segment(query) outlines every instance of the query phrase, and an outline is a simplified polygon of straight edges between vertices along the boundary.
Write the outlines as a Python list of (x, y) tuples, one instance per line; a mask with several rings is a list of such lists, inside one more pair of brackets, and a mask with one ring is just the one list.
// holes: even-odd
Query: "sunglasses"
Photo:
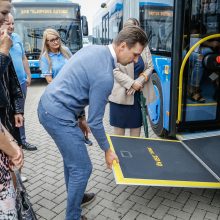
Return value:
[(59, 41), (60, 39), (60, 37), (58, 37), (48, 40), (47, 41), (51, 43), (54, 43)]

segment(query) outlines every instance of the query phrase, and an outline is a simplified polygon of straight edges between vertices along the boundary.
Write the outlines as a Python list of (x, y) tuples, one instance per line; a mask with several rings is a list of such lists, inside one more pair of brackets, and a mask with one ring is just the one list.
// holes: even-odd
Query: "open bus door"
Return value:
[[(218, 7), (220, 7), (220, 1), (211, 4), (201, 0), (196, 4), (192, 4), (186, 11), (188, 11), (188, 16), (185, 16), (185, 23), (182, 47), (183, 60), (181, 64), (179, 78), (178, 116), (177, 114), (178, 129), (179, 131), (187, 129), (189, 130), (210, 129), (220, 129), (220, 33), (220, 21), (219, 23), (220, 13)], [(209, 7), (212, 5), (213, 9)]]
[[(170, 140), (113, 136), (108, 136), (109, 142), (113, 151), (115, 151), (119, 158), (119, 164), (114, 164), (113, 168), (117, 184), (145, 185), (181, 187), (216, 188), (220, 188), (220, 164), (219, 160), (220, 150), (220, 119), (219, 108), (220, 102), (219, 98), (220, 56), (220, 47), (210, 47), (210, 42), (215, 42), (214, 45), (218, 45), (220, 41), (220, 31), (219, 14), (220, 0), (216, 2), (215, 8), (210, 13), (205, 1), (201, 0), (197, 0), (195, 5), (189, 0), (184, 1), (175, 1), (174, 8), (173, 34), (172, 59), (171, 95), (170, 126), (169, 134), (173, 134), (178, 136), (180, 140)], [(202, 129), (210, 130), (209, 134), (200, 133), (198, 137), (197, 131)], [(196, 51), (205, 46), (208, 47), (201, 55)], [(189, 135), (176, 135), (183, 131), (188, 131)], [(193, 29), (195, 25), (200, 25), (197, 31)], [(198, 93), (196, 98), (193, 94)], [(192, 134), (193, 130), (197, 136)]]

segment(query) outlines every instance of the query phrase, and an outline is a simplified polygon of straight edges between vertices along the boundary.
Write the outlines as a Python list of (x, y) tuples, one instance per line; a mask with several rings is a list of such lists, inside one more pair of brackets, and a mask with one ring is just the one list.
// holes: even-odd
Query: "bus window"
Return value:
[(80, 49), (82, 47), (80, 46), (82, 42), (81, 35), (83, 34), (81, 33), (80, 24), (78, 23), (72, 22), (68, 25), (67, 23), (66, 27), (62, 28), (62, 26), (57, 29), (60, 34), (61, 38), (61, 39), (65, 45), (67, 45), (71, 50), (76, 51)]
[(60, 33), (62, 42), (68, 47), (69, 47), (71, 51), (76, 51), (80, 49), (81, 47), (81, 43), (82, 39), (81, 38), (80, 23), (67, 22), (59, 21), (47, 21), (47, 23), (46, 24), (44, 20), (39, 20), (37, 21), (32, 21), (31, 23), (28, 21), (17, 21), (15, 25), (16, 31), (21, 37), (24, 40), (22, 41), (28, 43), (31, 45), (32, 51), (39, 52), (41, 51), (43, 32), (46, 28), (51, 28), (55, 29)]
[(107, 14), (103, 16), (102, 21), (102, 44), (104, 45), (108, 45), (109, 43), (109, 13), (107, 13)]
[(152, 6), (150, 3), (145, 5), (143, 4), (140, 5), (140, 23), (142, 28), (144, 29), (148, 36), (149, 40), (149, 45), (152, 52), (171, 52), (172, 37), (173, 7), (165, 4), (156, 5), (152, 4)]
[(116, 37), (118, 33), (122, 28), (123, 23), (122, 20), (122, 16), (120, 12), (121, 11), (117, 12), (112, 15), (111, 16), (109, 22), (109, 43), (112, 43), (114, 38)]
[(199, 23), (205, 27), (207, 35), (208, 34), (215, 33), (219, 33), (220, 31), (220, 25), (219, 21), (220, 17), (220, 4), (218, 0), (197, 0), (195, 3), (197, 4), (192, 4), (192, 13), (191, 19), (198, 22)]
[(30, 43), (26, 42), (25, 41), (24, 47), (25, 51), (30, 52), (31, 52), (31, 48)]
[(117, 36), (118, 32), (122, 29), (123, 25), (123, 5), (122, 0), (112, 0), (107, 3), (109, 4), (103, 4), (105, 5), (104, 9), (101, 5), (102, 8), (97, 12), (97, 14), (94, 19), (93, 30), (93, 43), (96, 44), (101, 44), (106, 45), (112, 43), (114, 38)]
[(120, 32), (122, 30), (123, 26), (123, 18), (121, 17), (119, 22), (118, 23), (118, 32)]
[(216, 0), (211, 0), (207, 1), (203, 0), (201, 2), (201, 11), (203, 24), (204, 24), (206, 28), (208, 33), (212, 33), (219, 32), (220, 30), (219, 20), (220, 12), (220, 5), (218, 1)]

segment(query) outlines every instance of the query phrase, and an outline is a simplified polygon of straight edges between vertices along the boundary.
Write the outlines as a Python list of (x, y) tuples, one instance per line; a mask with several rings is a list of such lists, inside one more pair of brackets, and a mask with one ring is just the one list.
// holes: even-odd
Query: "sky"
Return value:
[(92, 33), (92, 29), (93, 17), (95, 14), (101, 7), (100, 7), (102, 3), (106, 1), (107, 0), (76, 0), (73, 2), (79, 3), (81, 6), (81, 15), (85, 15), (87, 18), (89, 26), (89, 34), (91, 35)]

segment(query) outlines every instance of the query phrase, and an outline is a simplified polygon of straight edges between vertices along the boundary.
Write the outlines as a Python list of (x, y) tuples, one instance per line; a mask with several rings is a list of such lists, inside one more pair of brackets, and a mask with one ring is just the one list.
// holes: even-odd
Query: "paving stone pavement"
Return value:
[[(111, 171), (106, 169), (104, 158), (104, 154), (97, 145), (93, 137), (90, 137), (94, 143), (88, 150), (93, 164), (93, 172), (88, 184), (87, 191), (96, 193), (96, 197), (95, 201), (83, 209), (83, 213), (87, 216), (89, 220), (135, 220), (153, 220), (157, 219), (170, 220), (178, 220), (182, 219), (187, 220), (220, 220), (220, 190), (210, 189), (177, 188), (163, 187), (133, 186), (126, 186), (116, 185)], [(66, 196), (64, 180), (62, 159), (54, 143), (39, 123), (37, 116), (37, 107), (39, 99), (46, 86), (43, 80), (35, 80), (29, 89), (25, 109), (25, 116), (27, 139), (30, 142), (38, 146), (38, 151), (32, 152), (25, 151), (25, 164), (23, 170), (23, 174), (28, 177), (28, 182), (24, 184), (26, 186), (39, 220), (64, 220), (66, 201)], [(108, 105), (104, 120), (107, 133), (113, 133), (108, 121)], [(155, 137), (151, 129), (149, 137)]]

